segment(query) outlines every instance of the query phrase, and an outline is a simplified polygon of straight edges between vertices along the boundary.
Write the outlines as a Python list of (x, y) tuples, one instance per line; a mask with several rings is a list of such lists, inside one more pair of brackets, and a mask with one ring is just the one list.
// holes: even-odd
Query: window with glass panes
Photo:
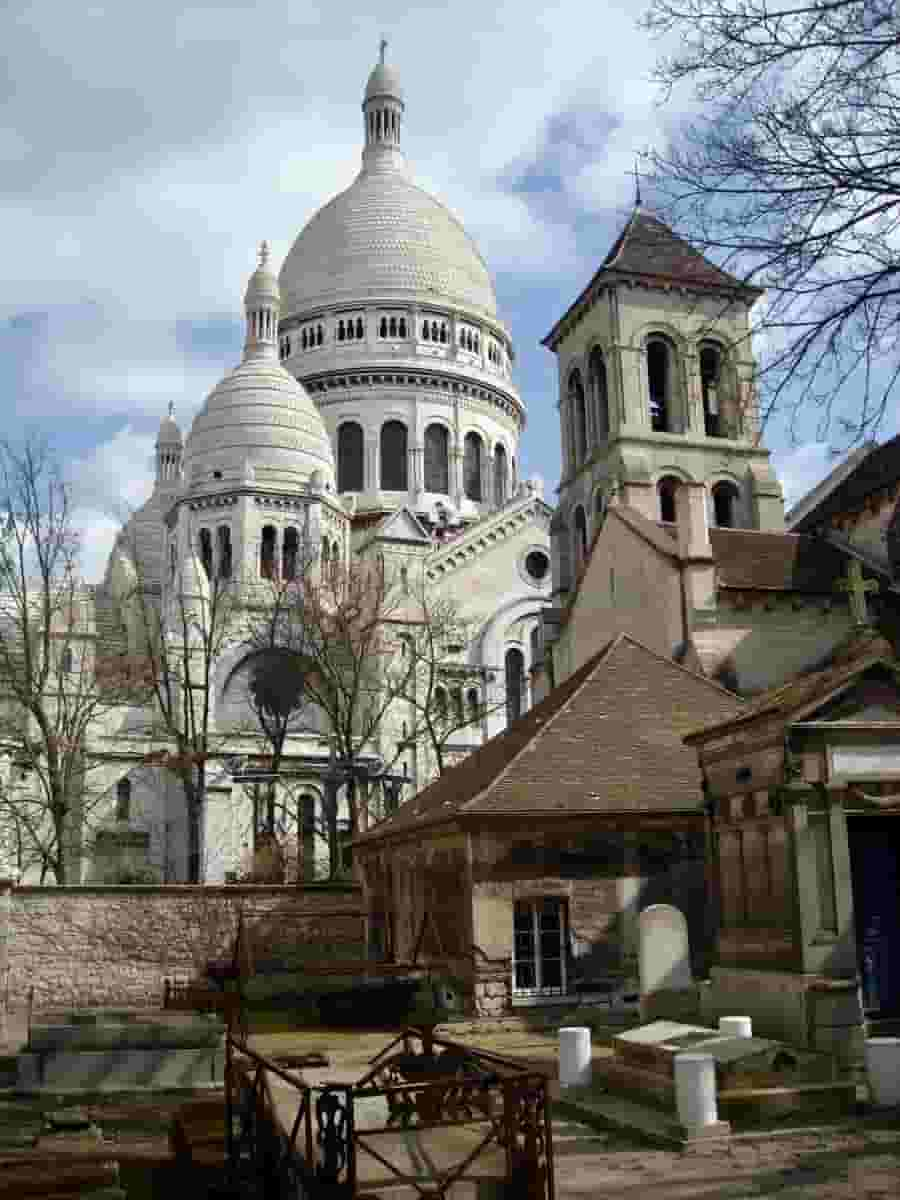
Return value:
[(565, 989), (566, 901), (560, 898), (549, 897), (535, 900), (515, 901), (514, 915), (513, 992), (518, 995), (563, 994)]

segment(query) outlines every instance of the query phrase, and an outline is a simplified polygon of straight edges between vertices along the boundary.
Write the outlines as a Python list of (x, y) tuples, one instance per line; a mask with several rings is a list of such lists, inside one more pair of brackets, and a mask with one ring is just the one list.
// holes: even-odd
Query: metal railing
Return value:
[[(554, 1200), (552, 1136), (547, 1076), (497, 1056), (434, 1036), (433, 1030), (408, 1030), (370, 1062), (371, 1069), (354, 1084), (312, 1086), (252, 1050), (229, 1031), (226, 1036), (226, 1148), (230, 1178), (236, 1191), (270, 1200), (326, 1197), (350, 1200), (357, 1196), (359, 1155), (363, 1153), (381, 1165), (394, 1183), (407, 1185), (419, 1195), (443, 1199), (480, 1156), (492, 1148), (504, 1151), (506, 1180), (518, 1200)], [(477, 1134), (474, 1146), (461, 1160), (433, 1173), (427, 1180), (402, 1170), (376, 1142), (379, 1137), (468, 1126)], [(289, 1132), (282, 1124), (268, 1079), (280, 1079), (299, 1093), (297, 1109)], [(355, 1101), (383, 1099), (387, 1118), (381, 1126), (358, 1128), (354, 1118)], [(404, 1049), (389, 1054), (400, 1041)], [(417, 1040), (422, 1050), (412, 1050)]]

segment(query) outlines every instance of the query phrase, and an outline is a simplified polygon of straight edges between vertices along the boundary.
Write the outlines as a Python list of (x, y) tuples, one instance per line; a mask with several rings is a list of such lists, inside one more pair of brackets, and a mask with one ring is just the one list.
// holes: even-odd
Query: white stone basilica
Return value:
[[(396, 71), (384, 62), (384, 48), (365, 89), (363, 166), (352, 185), (325, 205), (301, 231), (275, 279), (264, 244), (245, 294), (246, 338), (242, 362), (211, 391), (184, 439), (171, 411), (159, 426), (154, 493), (128, 522), (111, 555), (104, 582), (85, 599), (84, 628), (89, 637), (140, 639), (137, 589), (165, 616), (208, 597), (211, 580), (290, 576), (303, 553), (344, 562), (378, 556), (395, 567), (416, 563), (433, 594), (450, 596), (475, 634), (447, 681), (448, 704), (472, 703), (473, 719), (450, 748), (456, 756), (470, 751), (527, 706), (541, 609), (550, 596), (549, 508), (537, 485), (519, 480), (517, 465), (526, 412), (512, 380), (513, 345), (498, 315), (490, 274), (475, 245), (453, 214), (415, 184), (400, 147), (405, 102)], [(78, 867), (83, 882), (113, 880), (137, 871), (171, 883), (185, 879), (188, 871), (185, 800), (174, 774), (146, 762), (159, 740), (159, 723), (147, 708), (116, 709), (94, 733), (89, 753), (100, 763), (90, 787), (101, 795)], [(245, 869), (254, 839), (251, 799), (235, 775), (235, 760), (249, 753), (245, 738), (248, 676), (240, 670), (247, 648), (238, 641), (222, 648), (213, 672), (213, 717), (218, 737), (209, 770), (202, 839), (202, 877), (213, 882)], [(322, 773), (330, 752), (328, 729), (316, 722), (289, 737), (286, 760), (295, 779), (303, 779), (302, 821), (322, 802)], [(409, 778), (405, 798), (428, 780), (431, 765), (414, 745), (398, 762), (395, 742), (369, 747), (374, 761), (393, 761)], [(39, 870), (19, 847), (19, 867), (26, 882), (38, 882)], [(478, 696), (454, 696), (453, 679), (477, 680)], [(308, 865), (326, 849), (313, 837), (304, 854)]]

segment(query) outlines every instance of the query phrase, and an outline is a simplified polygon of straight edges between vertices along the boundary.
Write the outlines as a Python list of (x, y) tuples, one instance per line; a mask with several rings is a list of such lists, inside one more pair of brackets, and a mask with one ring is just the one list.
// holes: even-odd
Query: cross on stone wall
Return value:
[(865, 625), (869, 624), (866, 601), (866, 594), (879, 591), (880, 583), (875, 580), (863, 580), (862, 565), (858, 559), (853, 559), (848, 563), (847, 576), (837, 581), (836, 588), (849, 593), (851, 611), (856, 625)]

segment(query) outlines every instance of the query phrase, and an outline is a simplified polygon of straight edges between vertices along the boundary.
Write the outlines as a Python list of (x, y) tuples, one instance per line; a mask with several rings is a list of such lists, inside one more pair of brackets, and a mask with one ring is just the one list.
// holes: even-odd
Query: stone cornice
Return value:
[(435, 550), (426, 560), (426, 576), (429, 582), (436, 583), (453, 571), (468, 564), (485, 550), (512, 535), (533, 519), (545, 525), (548, 530), (552, 509), (540, 497), (532, 496), (509, 505), (488, 517), (477, 522), (456, 540)]
[(329, 393), (387, 387), (410, 387), (448, 393), (453, 396), (469, 397), (481, 400), (498, 409), (517, 422), (520, 432), (525, 426), (525, 409), (520, 399), (500, 386), (478, 380), (466, 379), (434, 369), (424, 370), (420, 367), (410, 368), (370, 368), (340, 371), (336, 370), (303, 377), (301, 381), (319, 408), (344, 402), (345, 397), (341, 395), (325, 398)]

